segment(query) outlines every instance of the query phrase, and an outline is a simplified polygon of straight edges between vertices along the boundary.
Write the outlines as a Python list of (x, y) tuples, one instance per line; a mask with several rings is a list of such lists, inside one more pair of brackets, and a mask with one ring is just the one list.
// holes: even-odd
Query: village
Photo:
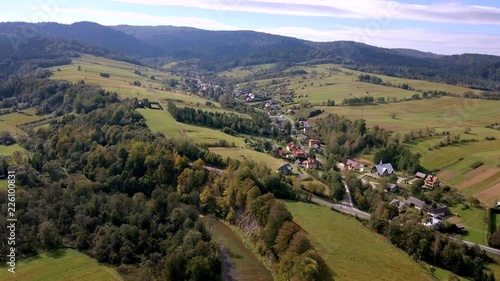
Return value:
[[(283, 159), (283, 164), (275, 171), (285, 176), (301, 176), (308, 171), (315, 170), (321, 173), (323, 169), (323, 148), (325, 144), (322, 140), (310, 137), (314, 128), (311, 122), (301, 119), (297, 121), (291, 117), (300, 109), (300, 105), (289, 105), (295, 96), (284, 89), (278, 89), (273, 97), (266, 93), (255, 91), (246, 91), (238, 88), (229, 93), (236, 99), (265, 111), (270, 118), (272, 127), (281, 132), (290, 131), (290, 141), (284, 145), (272, 144), (269, 154), (276, 158)], [(446, 223), (447, 219), (459, 215), (452, 213), (449, 207), (438, 202), (430, 204), (408, 192), (409, 186), (415, 183), (421, 183), (420, 187), (422, 191), (429, 191), (443, 186), (436, 175), (417, 172), (413, 175), (397, 174), (391, 163), (385, 163), (381, 160), (379, 164), (373, 164), (368, 161), (354, 158), (346, 158), (336, 164), (337, 170), (343, 173), (350, 171), (357, 173), (362, 182), (376, 189), (380, 189), (391, 194), (393, 199), (388, 202), (390, 206), (395, 206), (400, 214), (411, 212), (422, 216), (422, 224), (436, 230), (441, 230), (452, 224), (453, 233), (461, 233), (466, 230), (464, 224)], [(199, 96), (206, 97), (206, 93), (212, 91), (226, 92), (224, 88), (210, 82), (205, 83), (198, 79)]]

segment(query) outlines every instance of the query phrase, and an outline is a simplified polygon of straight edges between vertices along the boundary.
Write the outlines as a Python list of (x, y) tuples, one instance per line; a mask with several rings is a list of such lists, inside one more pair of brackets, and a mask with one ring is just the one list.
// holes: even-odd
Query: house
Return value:
[(443, 225), (443, 221), (440, 219), (435, 217), (431, 217), (426, 223), (424, 223), (425, 226), (430, 227), (433, 229), (438, 229)]
[(312, 148), (312, 146), (317, 145), (319, 147), (321, 145), (321, 141), (316, 139), (310, 139), (308, 143), (310, 147), (311, 146)]
[(433, 188), (439, 186), (440, 182), (437, 176), (431, 175), (427, 175), (426, 179), (425, 177), (424, 186), (427, 188)]
[(282, 150), (278, 150), (278, 154), (282, 157), (286, 157), (288, 153), (286, 150), (280, 149)]
[(299, 121), (299, 127), (302, 128), (307, 127), (305, 126), (309, 127), (312, 127), (310, 123), (307, 121)]
[(398, 207), (398, 209), (400, 212), (405, 209), (406, 205), (405, 202), (402, 201), (397, 199), (394, 199), (388, 204), (393, 205), (394, 205)]
[(418, 171), (415, 175), (416, 178), (425, 179), (427, 175), (423, 173), (419, 172)]
[(292, 152), (299, 149), (299, 147), (294, 143), (292, 142), (288, 144), (287, 147), (287, 151)]
[(397, 184), (388, 184), (387, 189), (386, 187), (386, 191), (393, 193), (398, 193), (399, 191), (399, 186), (398, 188)]
[(294, 158), (299, 159), (306, 159), (308, 156), (307, 152), (300, 150), (294, 150), (292, 154)]
[(392, 163), (382, 163), (382, 159), (379, 164), (374, 166), (371, 171), (372, 174), (376, 174), (380, 176), (386, 176), (390, 175), (394, 173), (394, 170), (391, 164)]
[(293, 168), (290, 164), (286, 163), (282, 165), (278, 168), (277, 172), (284, 175), (290, 175), (292, 172)]
[(302, 141), (306, 141), (308, 137), (307, 136), (302, 134), (298, 134), (297, 137)]
[(406, 201), (406, 205), (410, 206), (411, 207), (415, 208), (419, 210), (423, 210), (427, 208), (427, 204), (423, 201), (414, 197), (409, 197)]
[(360, 163), (357, 161), (351, 159), (347, 159), (346, 166), (349, 170), (356, 170), (360, 168)]
[(446, 206), (443, 207), (437, 208), (436, 208), (429, 211), (428, 214), (433, 217), (437, 217), (444, 218), (449, 216), (452, 214), (450, 209)]
[(304, 164), (305, 168), (310, 169), (316, 169), (319, 165), (318, 161), (316, 159), (312, 158), (308, 158), (307, 160), (303, 162), (303, 166)]

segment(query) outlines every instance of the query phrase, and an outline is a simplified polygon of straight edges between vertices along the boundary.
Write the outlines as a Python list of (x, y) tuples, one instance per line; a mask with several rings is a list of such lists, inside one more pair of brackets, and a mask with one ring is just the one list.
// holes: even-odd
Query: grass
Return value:
[[(434, 273), (430, 273), (430, 274), (438, 280), (441, 281), (448, 281), (451, 274), (452, 275), (453, 273), (447, 270), (437, 267), (434, 266)], [(425, 268), (430, 272), (431, 272), (431, 266), (427, 264), (426, 263)], [(462, 281), (467, 281), (468, 279), (455, 275)]]
[[(365, 119), (368, 125), (372, 126), (376, 125), (397, 132), (401, 132), (428, 127), (445, 128), (460, 128), (471, 127), (484, 127), (500, 116), (498, 109), (498, 102), (485, 100), (477, 100), (449, 97), (442, 97), (440, 98), (409, 101), (369, 106), (346, 106), (324, 107), (316, 107), (319, 109), (325, 110), (326, 114), (331, 113), (347, 116), (351, 119)], [(395, 112), (397, 116), (393, 119), (390, 113)]]
[(22, 113), (16, 112), (4, 115), (0, 115), (0, 131), (9, 131), (13, 136), (17, 136), (26, 135), (26, 133), (20, 129), (15, 126), (17, 125), (38, 120), (47, 116), (48, 115), (35, 115), (35, 110), (33, 109), (22, 110)]
[[(420, 92), (433, 90), (450, 92), (461, 95), (468, 91), (479, 93), (480, 91), (458, 86), (448, 85), (439, 83), (417, 80), (405, 79), (375, 74), (385, 82), (389, 82), (394, 85), (409, 84), (414, 90), (404, 90), (396, 87), (392, 87), (361, 82), (357, 81), (359, 76), (362, 72), (346, 69), (334, 64), (320, 64), (322, 65), (294, 66), (284, 71), (285, 72), (292, 70), (306, 70), (309, 74), (303, 75), (289, 76), (285, 78), (275, 78), (274, 80), (280, 80), (278, 84), (273, 84), (272, 79), (266, 79), (254, 81), (258, 86), (265, 87), (273, 85), (284, 86), (293, 91), (298, 95), (309, 95), (303, 99), (314, 103), (329, 100), (335, 100), (336, 103), (340, 103), (344, 98), (365, 96), (368, 95), (375, 97), (386, 97), (409, 98), (415, 94), (420, 94)], [(229, 72), (225, 72), (218, 74), (236, 78), (243, 78), (253, 73), (243, 68), (236, 68)], [(329, 71), (330, 67), (341, 71)], [(314, 70), (318, 74), (314, 76), (311, 74)], [(297, 102), (302, 99), (296, 99)]]
[(196, 143), (201, 144), (205, 143), (212, 144), (217, 142), (220, 140), (225, 140), (230, 144), (234, 143), (237, 147), (243, 147), (245, 146), (243, 138), (229, 135), (224, 133), (219, 130), (201, 126), (177, 122), (168, 112), (162, 110), (142, 109), (137, 109), (144, 117), (150, 129), (154, 132), (160, 132), (171, 138), (180, 137), (190, 138)]
[(167, 112), (163, 110), (143, 109), (135, 109), (143, 115), (150, 130), (155, 133), (160, 132), (164, 134), (168, 137), (174, 137), (178, 136), (180, 132), (178, 124), (176, 120)]
[(486, 232), (486, 226), (487, 226), (484, 222), (485, 210), (481, 208), (469, 208), (465, 210), (462, 210), (461, 205), (457, 206), (449, 207), (453, 214), (459, 214), (459, 217), (453, 217), (447, 220), (455, 223), (459, 223), (464, 225), (467, 232), (465, 235), (462, 235), (462, 239), (479, 244), (486, 245), (487, 243), (485, 236)]
[[(50, 68), (54, 74), (51, 78), (76, 82), (82, 80), (89, 84), (96, 84), (107, 90), (117, 92), (121, 98), (132, 98), (136, 97), (140, 99), (148, 98), (152, 101), (162, 100), (174, 100), (189, 103), (194, 103), (199, 102), (204, 104), (206, 100), (199, 97), (186, 94), (176, 89), (169, 89), (162, 83), (171, 79), (175, 79), (180, 81), (180, 77), (173, 75), (169, 72), (162, 70), (158, 70), (129, 63), (88, 55), (83, 55), (82, 57), (73, 59), (72, 64)], [(110, 78), (101, 77), (99, 73), (110, 73)], [(134, 73), (135, 69), (143, 73), (143, 77)], [(133, 86), (134, 81), (139, 81), (142, 86)], [(77, 71), (80, 65), (82, 71)], [(155, 75), (155, 80), (150, 78)], [(216, 103), (214, 105), (221, 106)]]
[(266, 70), (269, 69), (275, 65), (276, 64), (269, 63), (271, 64), (265, 64), (249, 66), (242, 66), (227, 70), (227, 71), (222, 72), (218, 73), (218, 76), (222, 77), (233, 78), (244, 78), (254, 74), (260, 71)]
[(333, 272), (333, 277), (335, 281), (350, 280), (432, 280), (423, 268), (412, 260), (407, 254), (391, 245), (385, 238), (368, 230), (354, 218), (337, 213), (325, 207), (299, 202), (286, 202), (288, 209), (292, 213), (295, 222), (299, 224), (308, 234), (314, 247), (322, 257)]
[(275, 170), (284, 163), (284, 161), (273, 157), (271, 155), (264, 153), (255, 151), (250, 149), (242, 148), (210, 148), (210, 151), (221, 155), (224, 159), (228, 157), (232, 159), (236, 159), (242, 161), (249, 160), (266, 165), (271, 169)]
[(82, 253), (75, 250), (66, 249), (68, 250), (57, 250), (46, 253), (39, 256), (20, 261), (17, 265), (15, 274), (8, 272), (6, 267), (2, 266), (0, 273), (0, 280), (19, 281), (93, 281), (97, 280), (102, 281), (118, 281), (123, 279), (114, 268), (100, 264), (95, 260)]
[(181, 129), (182, 133), (191, 139), (196, 143), (201, 144), (205, 143), (212, 144), (216, 143), (220, 140), (226, 140), (230, 144), (234, 143), (238, 147), (245, 147), (244, 139), (242, 137), (238, 137), (230, 135), (224, 133), (219, 130), (201, 126), (183, 123), (178, 123)]
[[(471, 91), (478, 94), (481, 90), (474, 90), (464, 87), (433, 82), (393, 77), (384, 75), (372, 74), (380, 78), (385, 82), (389, 82), (394, 85), (403, 84), (408, 84), (413, 87), (417, 91), (428, 91), (432, 90), (443, 91), (449, 92), (457, 94), (462, 94), (467, 91)], [(301, 68), (310, 73), (315, 69), (319, 75), (323, 74), (329, 74), (329, 68), (337, 68), (343, 73), (349, 73), (356, 78), (361, 74), (365, 74), (367, 73), (354, 70), (344, 68), (339, 65), (333, 64), (323, 64), (319, 65), (307, 66)], [(334, 76), (334, 73), (331, 74)]]
[(3, 156), (8, 156), (12, 155), (15, 151), (25, 151), (25, 149), (18, 144), (14, 144), (14, 145), (7, 146), (3, 145), (0, 145), (0, 155)]
[[(498, 111), (498, 101), (472, 100), (450, 97), (443, 97), (438, 99), (421, 100), (393, 103), (382, 105), (351, 107), (344, 106), (328, 107), (317, 107), (326, 111), (322, 116), (331, 113), (347, 116), (352, 119), (364, 118), (369, 126), (378, 126), (402, 134), (411, 130), (422, 129), (429, 127), (435, 128), (437, 132), (448, 132), (461, 135), (461, 139), (477, 139), (477, 142), (461, 143), (435, 149), (433, 148), (444, 136), (436, 136), (415, 141), (408, 145), (413, 152), (417, 152), (422, 155), (421, 162), (422, 166), (429, 170), (441, 169), (445, 168), (455, 174), (455, 176), (443, 182), (450, 185), (456, 185), (465, 180), (464, 174), (471, 170), (470, 165), (478, 160), (488, 165), (494, 166), (500, 164), (500, 131), (486, 128), (484, 127), (500, 117), (500, 111)], [(474, 195), (494, 185), (500, 181), (500, 174), (469, 189), (465, 192)], [(470, 134), (464, 134), (465, 127), (472, 129)], [(488, 141), (484, 139), (489, 136), (494, 136), (496, 140)], [(391, 118), (390, 112), (396, 112), (396, 118)], [(462, 157), (463, 161), (456, 161)]]

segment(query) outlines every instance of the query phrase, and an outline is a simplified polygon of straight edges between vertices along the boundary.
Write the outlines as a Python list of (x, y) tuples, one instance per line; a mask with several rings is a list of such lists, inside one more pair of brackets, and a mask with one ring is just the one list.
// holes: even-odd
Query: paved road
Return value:
[(311, 202), (313, 202), (323, 206), (337, 210), (340, 212), (348, 214), (355, 216), (357, 216), (364, 219), (370, 219), (371, 215), (356, 208), (347, 202), (343, 202), (342, 204), (336, 204), (321, 198), (314, 195), (312, 195), (311, 200)]
[[(482, 245), (477, 244), (482, 250), (483, 250), (489, 253), (500, 256), (500, 250), (490, 247)], [(476, 243), (471, 242), (455, 238), (451, 237), (449, 238), (458, 242), (461, 242), (469, 246), (474, 246)]]

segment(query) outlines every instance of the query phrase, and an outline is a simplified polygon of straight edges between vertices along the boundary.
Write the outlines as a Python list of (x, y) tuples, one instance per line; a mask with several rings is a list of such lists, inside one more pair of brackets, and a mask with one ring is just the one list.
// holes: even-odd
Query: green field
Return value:
[[(322, 116), (331, 113), (347, 116), (352, 119), (365, 119), (368, 125), (374, 126), (374, 125), (394, 131), (408, 131), (412, 129), (416, 129), (428, 127), (447, 128), (484, 127), (500, 117), (500, 111), (498, 110), (499, 102), (495, 101), (481, 100), (476, 100), (448, 97), (392, 103), (369, 106), (346, 106), (324, 107), (314, 107), (325, 111)], [(391, 115), (394, 112), (397, 116), (393, 119)]]
[(426, 271), (411, 259), (407, 254), (391, 245), (385, 238), (370, 231), (354, 218), (337, 213), (325, 207), (299, 202), (286, 202), (287, 208), (292, 213), (294, 220), (308, 233), (313, 245), (333, 272), (333, 277), (335, 281), (350, 280), (432, 280)]
[(464, 225), (467, 232), (465, 235), (462, 235), (463, 239), (472, 242), (479, 244), (486, 245), (487, 243), (485, 235), (486, 235), (487, 227), (486, 223), (484, 222), (484, 218), (486, 213), (484, 209), (476, 208), (469, 208), (465, 210), (461, 210), (461, 205), (457, 206), (449, 207), (453, 214), (458, 214), (458, 217), (452, 217), (447, 220), (454, 223), (459, 223)]
[(27, 134), (15, 126), (17, 125), (38, 120), (48, 116), (49, 115), (35, 115), (35, 110), (31, 108), (20, 112), (16, 112), (4, 115), (0, 115), (0, 131), (9, 131), (12, 135), (17, 136), (25, 135)]
[[(432, 91), (436, 90), (449, 92), (457, 94), (462, 94), (467, 91), (471, 91), (475, 93), (479, 93), (481, 91), (458, 86), (450, 85), (439, 83), (420, 80), (416, 80), (401, 78), (392, 77), (383, 75), (375, 74), (370, 74), (376, 76), (380, 78), (385, 82), (389, 82), (394, 85), (403, 84), (408, 84), (413, 87), (415, 91)], [(330, 74), (329, 68), (337, 68), (342, 72), (332, 72), (332, 77), (339, 74), (349, 73), (356, 78), (354, 78), (356, 81), (360, 74), (369, 74), (367, 73), (348, 69), (344, 68), (339, 65), (331, 64), (324, 64), (320, 65), (301, 67), (309, 73), (310, 73), (314, 70), (318, 71), (318, 76), (321, 76), (321, 74)], [(328, 77), (324, 77), (324, 79)]]
[[(163, 101), (172, 100), (181, 101), (190, 104), (202, 103), (205, 104), (206, 100), (196, 96), (186, 94), (176, 89), (170, 89), (162, 83), (171, 79), (175, 79), (180, 81), (180, 77), (172, 75), (170, 72), (157, 70), (124, 62), (88, 55), (82, 55), (82, 57), (73, 59), (72, 64), (50, 68), (54, 74), (51, 78), (76, 82), (82, 80), (89, 84), (96, 84), (107, 90), (117, 92), (121, 98), (132, 98), (136, 97), (140, 99), (147, 98), (152, 101), (165, 100)], [(110, 78), (101, 77), (99, 73), (110, 73)], [(133, 81), (139, 81), (142, 86), (134, 86)], [(135, 69), (139, 71), (145, 76), (141, 76), (134, 73)], [(155, 75), (155, 80), (150, 78)], [(78, 66), (82, 68), (78, 72)], [(213, 103), (217, 106), (219, 104)]]
[(233, 78), (244, 78), (259, 72), (259, 71), (266, 70), (274, 66), (276, 64), (260, 64), (262, 65), (242, 66), (227, 70), (223, 72), (218, 73), (218, 76), (222, 77)]
[(271, 155), (264, 153), (255, 151), (250, 149), (242, 148), (210, 148), (210, 151), (221, 155), (224, 159), (228, 157), (232, 159), (236, 159), (242, 161), (248, 160), (263, 164), (270, 168), (274, 170), (276, 169), (284, 163), (284, 161), (273, 157)]
[[(323, 64), (319, 65), (295, 66), (288, 68), (283, 72), (288, 72), (292, 70), (304, 70), (309, 74), (303, 75), (289, 76), (285, 78), (266, 79), (253, 81), (259, 86), (263, 87), (274, 86), (285, 86), (296, 94), (304, 97), (296, 99), (294, 101), (307, 100), (314, 103), (329, 100), (335, 100), (336, 103), (341, 103), (344, 98), (369, 96), (376, 97), (395, 97), (399, 99), (409, 98), (413, 95), (421, 92), (433, 90), (444, 91), (461, 95), (467, 91), (471, 91), (477, 93), (480, 91), (458, 86), (449, 85), (432, 82), (391, 77), (375, 74), (385, 82), (389, 82), (394, 85), (409, 84), (415, 90), (405, 90), (390, 86), (377, 85), (358, 81), (358, 77), (362, 72), (347, 69), (335, 64)], [(253, 73), (243, 68), (235, 68), (230, 73), (226, 72), (218, 74), (236, 78), (242, 78)], [(303, 96), (307, 94), (307, 98)]]
[(0, 267), (0, 281), (97, 281), (121, 281), (123, 279), (116, 270), (108, 266), (102, 265), (95, 260), (75, 250), (56, 250), (33, 258), (29, 258), (18, 263), (16, 267), (16, 274), (9, 273), (5, 266)]
[(237, 147), (245, 147), (244, 138), (232, 136), (224, 133), (219, 130), (201, 126), (177, 122), (168, 112), (162, 110), (142, 109), (137, 110), (144, 116), (149, 127), (154, 132), (160, 132), (171, 138), (180, 137), (189, 138), (195, 142), (200, 144), (207, 143), (212, 144), (217, 142), (220, 140), (225, 140), (230, 144), (234, 143)]
[(15, 151), (25, 151), (25, 149), (18, 144), (14, 144), (14, 145), (7, 146), (3, 145), (0, 145), (0, 156), (8, 156), (12, 155)]
[(149, 128), (150, 128), (153, 133), (160, 132), (164, 134), (168, 137), (174, 137), (179, 136), (180, 132), (177, 121), (167, 112), (163, 110), (143, 109), (137, 109), (137, 111), (143, 115)]

